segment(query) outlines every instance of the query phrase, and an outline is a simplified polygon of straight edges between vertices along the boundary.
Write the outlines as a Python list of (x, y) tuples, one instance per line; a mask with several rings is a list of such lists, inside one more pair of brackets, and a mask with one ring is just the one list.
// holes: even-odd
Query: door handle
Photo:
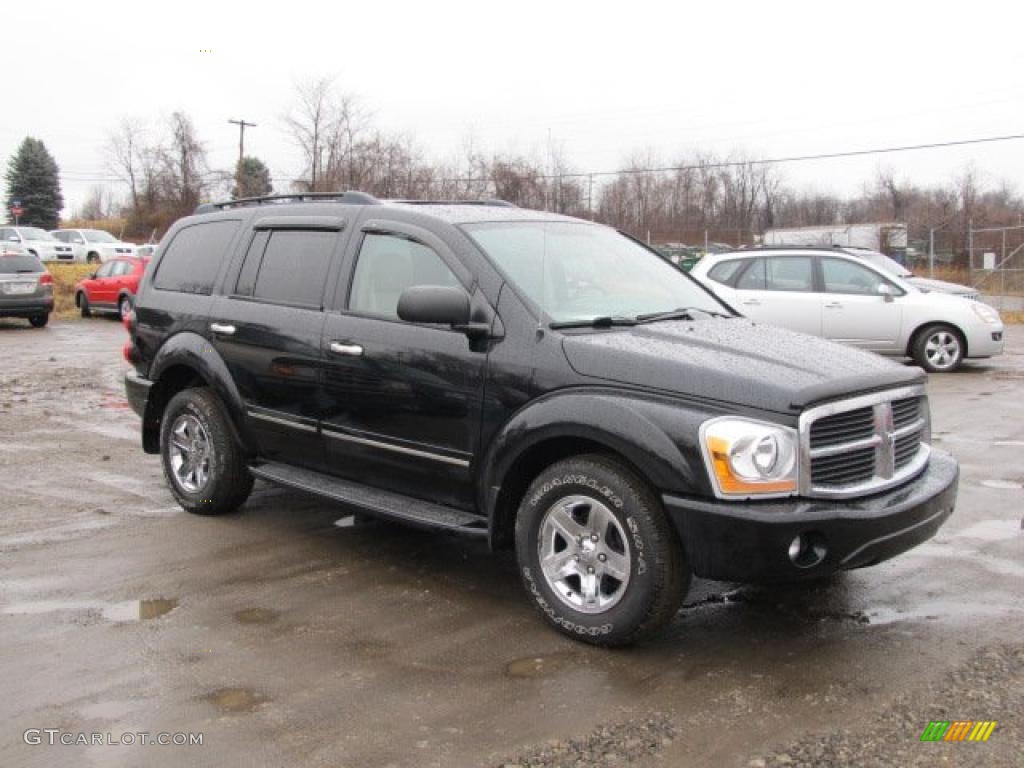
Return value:
[(825, 308), (835, 309), (836, 308), (842, 308), (843, 304), (839, 302), (831, 302), (824, 304)]
[(356, 344), (346, 344), (339, 342), (331, 342), (330, 347), (331, 352), (341, 355), (354, 356), (362, 356), (363, 352), (363, 346)]
[(230, 336), (236, 333), (236, 326), (228, 324), (211, 323), (209, 327), (212, 332), (217, 334)]
[(755, 299), (749, 299), (741, 301), (741, 304), (748, 306), (760, 306), (760, 301)]

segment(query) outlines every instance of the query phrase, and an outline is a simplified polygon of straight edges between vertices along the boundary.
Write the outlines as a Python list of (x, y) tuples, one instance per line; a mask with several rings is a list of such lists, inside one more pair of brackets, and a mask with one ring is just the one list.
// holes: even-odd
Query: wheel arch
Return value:
[(243, 401), (223, 359), (206, 339), (194, 333), (184, 332), (171, 337), (161, 347), (149, 368), (148, 377), (153, 383), (147, 401), (143, 419), (143, 448), (148, 453), (159, 453), (159, 437), (163, 413), (169, 400), (183, 390), (198, 386), (207, 386), (218, 396), (228, 415), (228, 421), (234, 436), (242, 446), (252, 446), (244, 419)]
[[(491, 548), (502, 549), (511, 545), (517, 509), (530, 483), (543, 470), (558, 461), (571, 456), (596, 453), (617, 459), (648, 484), (656, 494), (666, 491), (685, 493), (704, 486), (693, 458), (699, 457), (699, 450), (688, 450), (685, 444), (696, 439), (698, 425), (706, 416), (672, 406), (606, 394), (574, 393), (550, 396), (535, 402), (516, 414), (500, 431), (492, 442), (479, 475), (478, 502), (488, 519)], [(675, 419), (662, 420), (670, 410)]]

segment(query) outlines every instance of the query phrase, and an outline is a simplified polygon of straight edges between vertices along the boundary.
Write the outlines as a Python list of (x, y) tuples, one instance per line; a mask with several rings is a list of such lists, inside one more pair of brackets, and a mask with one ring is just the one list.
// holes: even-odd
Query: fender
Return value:
[[(158, 388), (163, 373), (174, 366), (186, 366), (203, 378), (218, 396), (225, 407), (236, 438), (240, 445), (254, 445), (253, 440), (246, 425), (243, 401), (224, 360), (207, 339), (194, 332), (184, 331), (168, 338), (159, 349), (149, 368), (148, 377)], [(144, 424), (158, 423), (162, 414), (150, 412), (161, 399), (149, 396)]]
[(717, 413), (691, 404), (637, 392), (623, 392), (601, 387), (584, 387), (556, 391), (531, 402), (513, 416), (492, 439), (479, 474), (478, 507), (486, 513), (492, 538), (501, 524), (502, 492), (512, 469), (533, 448), (546, 441), (569, 438), (597, 443), (623, 457), (659, 492), (712, 494), (698, 445), (699, 425)]

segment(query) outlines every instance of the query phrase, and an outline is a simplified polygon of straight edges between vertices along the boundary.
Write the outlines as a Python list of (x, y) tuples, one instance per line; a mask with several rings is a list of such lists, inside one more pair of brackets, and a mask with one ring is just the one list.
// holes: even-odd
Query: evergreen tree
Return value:
[(236, 166), (235, 185), (231, 192), (233, 199), (270, 195), (273, 191), (268, 167), (260, 159), (253, 157), (243, 157)]
[(49, 230), (58, 227), (59, 215), (64, 205), (60, 185), (58, 165), (42, 141), (31, 137), (26, 137), (15, 155), (10, 159), (6, 175), (7, 189), (6, 207), (8, 219), (13, 224), (14, 218), (10, 212), (13, 202), (18, 201), (23, 211), (18, 223), (28, 226), (34, 226)]

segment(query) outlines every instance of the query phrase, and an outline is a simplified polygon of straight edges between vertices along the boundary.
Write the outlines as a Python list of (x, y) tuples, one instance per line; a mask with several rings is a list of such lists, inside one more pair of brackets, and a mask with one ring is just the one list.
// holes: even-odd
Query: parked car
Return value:
[(158, 243), (148, 243), (136, 246), (135, 256), (150, 259), (151, 259), (155, 253), (158, 246)]
[(27, 319), (33, 327), (40, 328), (47, 324), (54, 305), (52, 277), (37, 257), (31, 254), (23, 247), (9, 244), (0, 244), (0, 317), (18, 317)]
[(124, 319), (132, 311), (139, 284), (149, 260), (135, 257), (124, 257), (108, 260), (91, 276), (80, 281), (75, 290), (75, 302), (83, 317), (88, 317), (95, 312), (115, 313)]
[(0, 228), (0, 245), (6, 245), (11, 244), (22, 247), (30, 254), (43, 261), (72, 261), (74, 257), (71, 247), (60, 242), (49, 233), (40, 228), (27, 226), (9, 226)]
[(947, 372), (959, 368), (965, 358), (987, 358), (1003, 353), (1003, 324), (997, 311), (985, 304), (949, 294), (924, 291), (901, 277), (888, 273), (859, 256), (831, 249), (765, 248), (707, 256), (693, 268), (692, 274), (751, 319), (858, 347), (885, 355), (911, 358), (928, 372)]
[(937, 292), (955, 295), (974, 300), (980, 299), (979, 292), (975, 288), (957, 283), (918, 276), (904, 266), (882, 253), (865, 248), (845, 247), (841, 251), (869, 262), (886, 273), (897, 277), (926, 292)]
[(136, 246), (131, 243), (122, 242), (104, 230), (94, 229), (58, 229), (50, 233), (60, 241), (69, 244), (73, 250), (75, 261), (98, 264), (113, 258), (136, 255)]
[(571, 637), (602, 645), (623, 645), (653, 634), (676, 614), (693, 575), (732, 581), (814, 579), (883, 561), (930, 538), (953, 511), (959, 467), (949, 455), (932, 448), (924, 372), (864, 352), (748, 321), (646, 247), (612, 229), (579, 219), (496, 204), (383, 202), (359, 193), (209, 204), (172, 226), (139, 288), (124, 355), (134, 365), (124, 380), (129, 401), (142, 419), (143, 450), (160, 455), (169, 489), (184, 509), (202, 515), (227, 514), (246, 502), (256, 477), (323, 497), (378, 516), (482, 538), (493, 548), (514, 547), (526, 592), (546, 621)]

